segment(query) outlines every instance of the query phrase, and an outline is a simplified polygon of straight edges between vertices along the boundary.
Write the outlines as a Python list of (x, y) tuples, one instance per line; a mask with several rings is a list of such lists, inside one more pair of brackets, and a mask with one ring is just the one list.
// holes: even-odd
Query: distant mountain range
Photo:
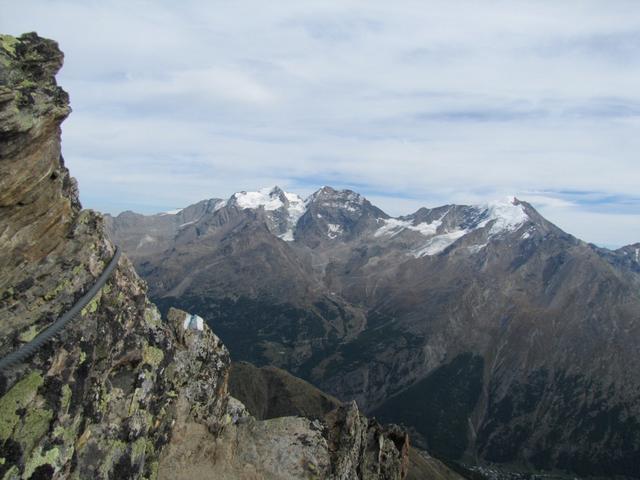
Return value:
[(177, 306), (202, 315), (227, 345), (235, 359), (275, 365), (304, 378), (342, 400), (355, 399), (366, 412), (386, 421), (402, 423), (413, 429), (413, 441), (446, 459), (472, 463), (501, 463), (517, 469), (573, 472), (579, 475), (622, 475), (637, 479), (640, 471), (640, 243), (612, 251), (582, 242), (544, 219), (530, 204), (515, 199), (479, 206), (447, 205), (393, 218), (355, 192), (324, 187), (305, 200), (276, 187), (255, 192), (238, 192), (227, 200), (209, 199), (173, 213), (145, 216), (129, 212), (105, 219), (111, 236), (126, 252), (149, 285), (152, 299), (162, 308)]

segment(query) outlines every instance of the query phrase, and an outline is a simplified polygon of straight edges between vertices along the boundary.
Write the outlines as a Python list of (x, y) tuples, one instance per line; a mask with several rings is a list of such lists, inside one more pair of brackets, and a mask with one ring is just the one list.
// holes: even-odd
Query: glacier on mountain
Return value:
[(284, 206), (279, 194), (279, 190), (276, 186), (272, 188), (264, 188), (254, 192), (249, 192), (243, 191), (235, 193), (232, 197), (240, 208), (245, 209), (255, 209), (262, 207), (266, 210), (276, 210)]
[[(523, 207), (514, 197), (510, 197), (507, 201), (493, 202), (485, 205), (472, 207), (473, 214), (464, 222), (468, 224), (464, 229), (461, 225), (453, 229), (438, 232), (444, 221), (452, 210), (448, 210), (439, 218), (430, 222), (422, 222), (414, 225), (413, 220), (405, 218), (398, 218), (380, 219), (384, 224), (374, 233), (374, 237), (393, 237), (405, 230), (415, 231), (429, 238), (427, 242), (421, 247), (410, 252), (415, 258), (439, 254), (459, 239), (476, 230), (490, 226), (488, 233), (489, 238), (507, 232), (516, 230), (529, 219)], [(473, 251), (478, 252), (481, 247)]]
[[(379, 228), (372, 233), (375, 238), (392, 238), (404, 231), (414, 231), (427, 238), (422, 246), (406, 253), (415, 257), (437, 255), (461, 238), (474, 231), (488, 227), (486, 238), (517, 230), (527, 221), (528, 217), (523, 205), (519, 203), (515, 197), (511, 197), (504, 201), (499, 201), (477, 206), (467, 207), (464, 220), (452, 220), (455, 208), (450, 208), (436, 218), (429, 221), (417, 222), (414, 216), (383, 218), (378, 219)], [(288, 242), (295, 241), (295, 230), (300, 219), (306, 212), (310, 204), (319, 202), (324, 208), (335, 208), (351, 214), (358, 212), (364, 203), (365, 198), (355, 192), (345, 191), (337, 191), (329, 187), (323, 187), (305, 199), (294, 193), (284, 191), (275, 186), (253, 191), (243, 191), (235, 193), (226, 201), (222, 201), (217, 204), (215, 210), (234, 205), (241, 209), (263, 209), (267, 215), (270, 230), (281, 239)], [(335, 239), (339, 237), (345, 228), (341, 225), (333, 223), (326, 225), (328, 238)], [(478, 252), (486, 243), (473, 250)], [(318, 213), (317, 218), (323, 218)]]

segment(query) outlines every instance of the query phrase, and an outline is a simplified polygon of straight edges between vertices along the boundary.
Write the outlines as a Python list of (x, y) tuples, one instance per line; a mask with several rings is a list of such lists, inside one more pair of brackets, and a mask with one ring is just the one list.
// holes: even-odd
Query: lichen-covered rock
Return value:
[[(180, 422), (195, 421), (212, 431), (218, 430), (226, 409), (226, 383), (229, 361), (227, 350), (209, 330), (184, 333), (181, 326), (163, 320), (146, 296), (146, 288), (124, 255), (108, 282), (73, 322), (25, 363), (2, 373), (0, 385), (0, 478), (131, 478), (155, 478), (160, 452)], [(69, 308), (91, 286), (114, 254), (114, 247), (106, 238), (101, 215), (80, 208), (76, 185), (63, 163), (60, 151), (60, 124), (70, 111), (66, 93), (56, 86), (54, 77), (64, 58), (54, 42), (29, 33), (18, 38), (0, 36), (0, 357), (31, 340)]]

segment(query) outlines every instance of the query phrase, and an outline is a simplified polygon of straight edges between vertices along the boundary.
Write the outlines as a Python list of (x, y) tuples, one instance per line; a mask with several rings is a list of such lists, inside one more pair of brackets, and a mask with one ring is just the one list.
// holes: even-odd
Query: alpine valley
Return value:
[(355, 400), (364, 412), (386, 422), (400, 423), (410, 430), (412, 442), (452, 464), (514, 472), (588, 476), (640, 478), (640, 268), (638, 244), (613, 251), (585, 243), (548, 222), (529, 204), (514, 198), (482, 206), (447, 205), (393, 218), (353, 191), (323, 187), (306, 199), (276, 187), (255, 192), (238, 192), (228, 199), (210, 199), (170, 213), (145, 216), (130, 212), (104, 217), (112, 240), (123, 248), (149, 286), (150, 296), (164, 314), (173, 305), (202, 316), (230, 350), (233, 359), (282, 368), (306, 380), (342, 401)]

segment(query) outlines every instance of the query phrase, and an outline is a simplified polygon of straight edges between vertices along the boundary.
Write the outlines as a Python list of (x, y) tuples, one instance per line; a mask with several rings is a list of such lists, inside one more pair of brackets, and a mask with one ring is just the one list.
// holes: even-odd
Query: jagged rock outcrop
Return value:
[[(410, 446), (406, 433), (393, 426), (382, 427), (377, 421), (367, 419), (358, 410), (355, 402), (345, 404), (321, 391), (309, 383), (273, 366), (257, 367), (246, 362), (233, 362), (228, 383), (230, 393), (246, 405), (248, 411), (258, 419), (268, 419), (292, 415), (323, 420), (327, 427), (327, 436), (333, 446), (332, 457), (336, 466), (341, 466), (343, 478), (349, 478), (349, 467), (361, 472), (374, 472), (374, 478), (380, 471), (400, 469), (407, 473), (407, 479), (439, 479), (460, 480), (461, 476), (425, 452)], [(401, 458), (394, 454), (394, 450), (402, 453)], [(381, 458), (387, 458), (391, 461), (380, 463)], [(360, 448), (365, 450), (360, 454)]]
[[(210, 331), (181, 333), (182, 325), (165, 323), (146, 296), (146, 287), (124, 256), (108, 282), (74, 322), (25, 363), (3, 372), (0, 394), (0, 477), (5, 478), (129, 478), (154, 477), (162, 445), (166, 444), (176, 423), (188, 418), (200, 422), (212, 431), (219, 431), (226, 407), (226, 381), (229, 359), (227, 350)], [(95, 280), (114, 254), (114, 247), (106, 238), (101, 215), (80, 208), (76, 184), (63, 164), (60, 149), (60, 124), (70, 111), (66, 93), (56, 85), (54, 75), (61, 66), (63, 57), (55, 42), (28, 33), (19, 38), (1, 36), (0, 62), (1, 100), (0, 109), (0, 355), (4, 355), (32, 339), (64, 312)]]
[[(343, 480), (360, 479), (367, 480), (380, 479), (399, 480), (405, 478), (408, 468), (408, 436), (398, 428), (393, 429), (381, 427), (377, 422), (369, 420), (360, 413), (356, 404), (340, 406), (320, 421), (298, 416), (279, 417), (260, 420), (252, 416), (245, 409), (242, 415), (233, 414), (231, 422), (216, 437), (195, 422), (188, 423), (174, 435), (160, 463), (160, 479), (182, 479), (203, 480), (211, 478), (248, 479), (293, 479), (310, 478)], [(229, 405), (243, 405), (233, 399)]]
[[(229, 352), (208, 327), (190, 321), (185, 311), (170, 309), (165, 320), (147, 297), (146, 284), (139, 278), (127, 257), (122, 256), (108, 281), (74, 321), (27, 360), (0, 373), (0, 479), (75, 478), (79, 479), (184, 478), (189, 471), (216, 478), (330, 478), (338, 472), (324, 425), (308, 419), (292, 417), (263, 421), (250, 418), (242, 405), (228, 395)], [(62, 55), (55, 43), (30, 33), (17, 38), (0, 35), (0, 353), (2, 357), (32, 340), (64, 313), (90, 288), (114, 255), (114, 245), (106, 238), (104, 218), (96, 212), (81, 209), (77, 187), (63, 163), (60, 147), (60, 124), (69, 113), (67, 94), (56, 85), (54, 76), (62, 64)], [(402, 478), (402, 451), (384, 450), (388, 457), (374, 462), (380, 473), (365, 478)], [(336, 444), (338, 449), (351, 443), (348, 433)], [(371, 453), (365, 447), (354, 454), (363, 457)], [(350, 471), (350, 478), (361, 478), (361, 472)]]

